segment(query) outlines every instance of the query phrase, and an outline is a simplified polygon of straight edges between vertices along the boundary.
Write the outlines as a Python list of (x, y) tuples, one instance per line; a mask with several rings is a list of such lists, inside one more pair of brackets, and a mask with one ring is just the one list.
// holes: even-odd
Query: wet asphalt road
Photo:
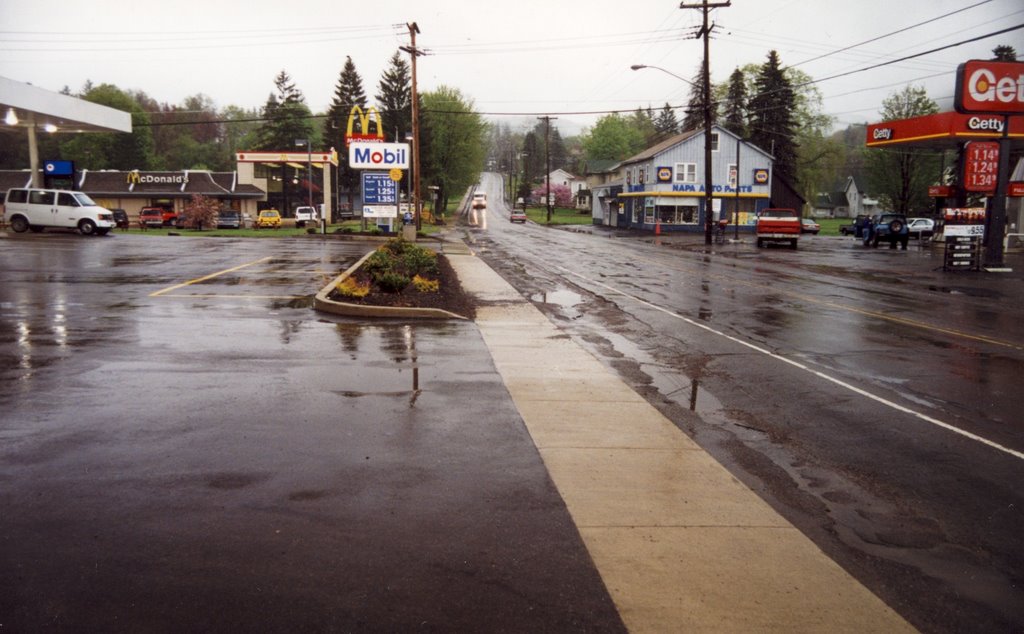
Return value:
[(705, 247), (702, 240), (568, 231), (510, 224), (502, 206), (499, 180), (490, 174), (482, 181), (492, 201), (487, 228), (471, 231), (481, 256), (524, 294), (803, 531), (827, 553), (915, 625), (928, 632), (1021, 631), (1024, 626), (1024, 426), (1019, 397), (1024, 364), (1024, 260), (1018, 254), (1008, 258), (1014, 274), (941, 273), (941, 249), (865, 250), (851, 238), (807, 237), (798, 249), (757, 249), (750, 243)]
[(117, 235), (99, 238), (47, 233), (0, 238), (0, 627), (0, 631), (621, 631), (622, 624), (472, 323), (373, 322), (320, 317), (309, 308), (314, 291), (371, 247), (365, 244), (314, 239), (277, 240), (175, 239)]

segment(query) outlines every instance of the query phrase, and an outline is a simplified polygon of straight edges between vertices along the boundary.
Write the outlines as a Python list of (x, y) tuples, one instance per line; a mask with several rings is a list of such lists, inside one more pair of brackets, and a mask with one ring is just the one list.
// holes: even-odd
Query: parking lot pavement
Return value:
[[(348, 257), (309, 251), (311, 242), (201, 245), (185, 260), (176, 241), (130, 241), (39, 240), (50, 252), (33, 250), (31, 238), (6, 247), (0, 282), (0, 355), (6, 387), (0, 399), (0, 628), (9, 631), (623, 631), (622, 623), (473, 323), (365, 322), (316, 316), (295, 290), (314, 291), (319, 268), (341, 267)], [(254, 264), (202, 281), (208, 275), (241, 264)], [(123, 265), (115, 276), (108, 267), (115, 259)]]

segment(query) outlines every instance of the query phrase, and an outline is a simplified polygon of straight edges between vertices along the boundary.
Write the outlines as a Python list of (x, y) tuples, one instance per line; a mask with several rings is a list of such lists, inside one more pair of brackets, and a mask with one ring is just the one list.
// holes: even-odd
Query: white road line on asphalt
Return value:
[(886, 399), (879, 397), (853, 385), (814, 369), (804, 364), (710, 327), (680, 314), (642, 299), (636, 296), (580, 274), (564, 267), (554, 266), (567, 274), (574, 276), (685, 322), (691, 325), (804, 371), (836, 385), (903, 413), (910, 415), (928, 423), (982, 444), (1024, 461), (1024, 453), (1004, 446), (973, 433)]

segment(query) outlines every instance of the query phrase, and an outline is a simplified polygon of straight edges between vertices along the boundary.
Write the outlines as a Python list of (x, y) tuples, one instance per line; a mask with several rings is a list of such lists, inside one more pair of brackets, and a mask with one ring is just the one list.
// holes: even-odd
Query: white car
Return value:
[(316, 209), (310, 206), (301, 206), (295, 209), (295, 218), (297, 227), (303, 227), (308, 223), (314, 223), (318, 222), (318, 214)]
[(930, 237), (934, 234), (934, 220), (926, 218), (908, 218), (908, 227), (910, 237), (915, 237), (919, 239)]
[(49, 227), (77, 229), (82, 235), (106, 235), (115, 225), (112, 212), (98, 205), (87, 195), (79, 191), (26, 188), (13, 188), (8, 191), (5, 198), (5, 211), (6, 219), (15, 233), (22, 233), (29, 230), (39, 232)]

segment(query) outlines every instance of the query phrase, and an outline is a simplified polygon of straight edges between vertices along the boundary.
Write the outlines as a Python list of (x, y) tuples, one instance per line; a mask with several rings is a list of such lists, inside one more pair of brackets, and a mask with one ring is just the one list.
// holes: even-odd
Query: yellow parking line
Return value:
[(275, 258), (272, 256), (268, 256), (258, 260), (227, 269), (198, 278), (151, 293), (148, 297), (156, 297), (187, 286), (198, 283), (251, 266), (265, 262)]

